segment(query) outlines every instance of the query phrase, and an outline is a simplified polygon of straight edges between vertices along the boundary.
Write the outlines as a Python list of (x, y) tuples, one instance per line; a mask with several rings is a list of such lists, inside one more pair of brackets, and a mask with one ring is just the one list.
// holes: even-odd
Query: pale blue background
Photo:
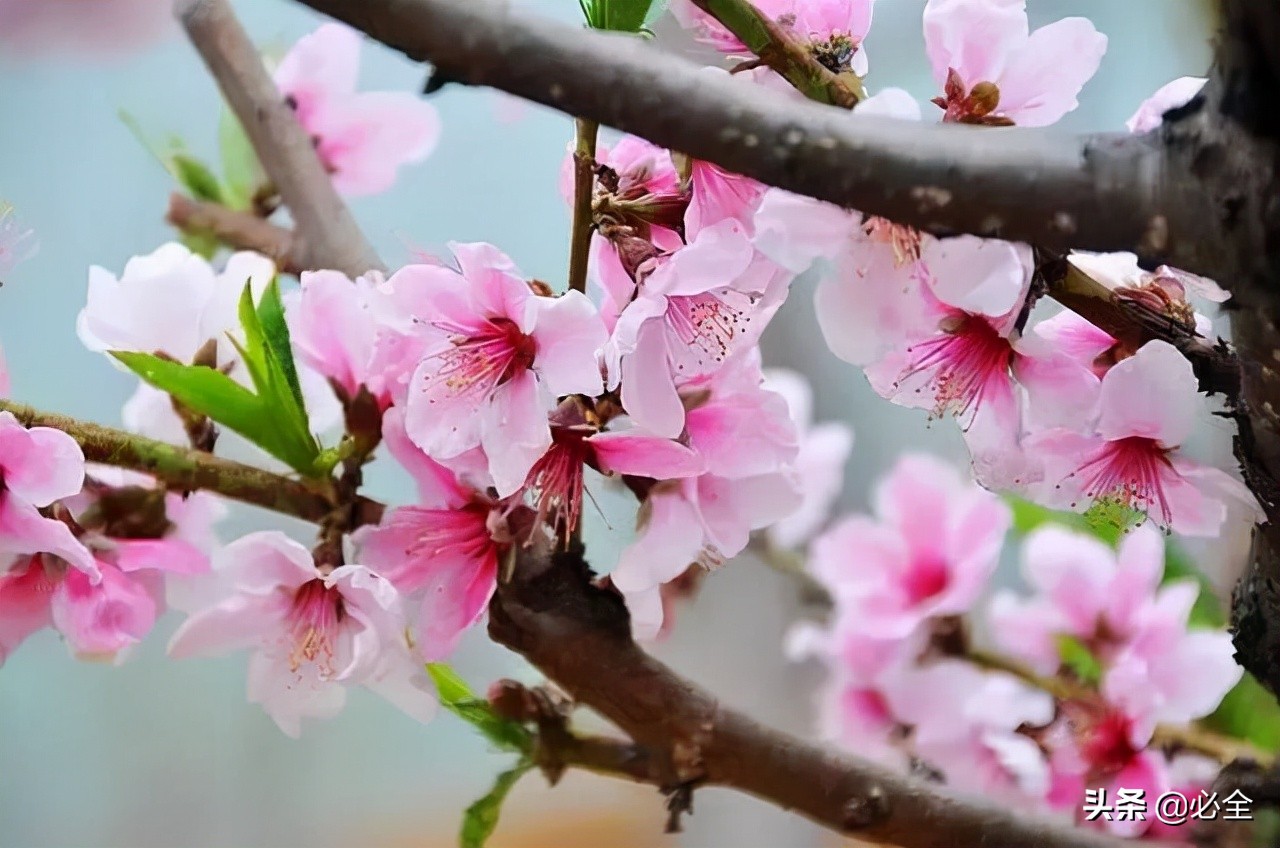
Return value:
[[(121, 669), (75, 663), (49, 632), (29, 642), (0, 672), (0, 848), (47, 846), (299, 846), (452, 844), (460, 810), (504, 764), (448, 716), (422, 728), (372, 696), (356, 693), (345, 715), (290, 741), (244, 699), (243, 656), (208, 662), (166, 663), (162, 648), (174, 621), (166, 619), (153, 639)], [(79, 346), (73, 329), (90, 263), (118, 271), (130, 255), (148, 252), (172, 236), (161, 220), (171, 181), (117, 119), (117, 109), (132, 113), (151, 136), (179, 133), (201, 155), (213, 157), (218, 101), (213, 85), (185, 43), (177, 38), (129, 61), (0, 63), (0, 193), (40, 235), (41, 250), (0, 287), (0, 336), (13, 372), (16, 399), (114, 424), (134, 382)], [(494, 94), (451, 86), (434, 99), (444, 118), (442, 145), (427, 163), (407, 170), (394, 192), (351, 204), (381, 254), (394, 263), (407, 259), (406, 242), (434, 249), (451, 240), (489, 240), (507, 250), (530, 276), (560, 280), (567, 260), (566, 212), (556, 190), (558, 168), (572, 127), (564, 117), (535, 107), (517, 124), (496, 121)], [(715, 576), (663, 653), (725, 697), (767, 720), (805, 731), (811, 672), (784, 668), (778, 644), (794, 606), (792, 590), (755, 563), (742, 561)], [(1061, 124), (1072, 129), (1119, 129), (1144, 96), (1177, 75), (1204, 73), (1209, 58), (1200, 3), (1187, 0), (1033, 0), (1033, 25), (1069, 14), (1088, 14), (1112, 40), (1103, 68), (1083, 93), (1084, 107)], [(657, 793), (585, 777), (550, 793), (534, 775), (518, 791), (494, 846), (506, 845), (520, 826), (557, 816), (571, 825), (612, 810), (641, 844), (763, 847), (819, 844), (817, 831), (783, 814), (721, 792), (702, 791), (685, 837), (663, 838)], [(950, 425), (927, 428), (923, 415), (894, 408), (874, 397), (857, 373), (835, 361), (822, 346), (799, 344), (817, 337), (808, 286), (802, 284), (765, 341), (771, 363), (799, 366), (821, 383), (820, 417), (847, 416), (858, 430), (847, 502), (863, 503), (867, 482), (905, 446), (957, 453), (959, 437)], [(922, 0), (881, 0), (871, 38), (872, 88), (901, 84), (922, 99), (932, 95), (919, 27)], [(255, 40), (284, 46), (317, 24), (316, 15), (284, 0), (240, 0), (238, 7)], [(364, 80), (368, 87), (415, 89), (425, 73), (389, 51), (368, 46)], [(522, 670), (476, 632), (456, 661), (477, 684)], [(522, 5), (571, 21), (577, 16), (577, 0), (529, 0)], [(394, 473), (378, 479), (377, 495), (402, 500), (410, 493)], [(261, 526), (261, 516), (247, 516), (231, 529)], [(596, 542), (597, 557), (619, 542)], [(571, 845), (557, 834), (543, 844)]]

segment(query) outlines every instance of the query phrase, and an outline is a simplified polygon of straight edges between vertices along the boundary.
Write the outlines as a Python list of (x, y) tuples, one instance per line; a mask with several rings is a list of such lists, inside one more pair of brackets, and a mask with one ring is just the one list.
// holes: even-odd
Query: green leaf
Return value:
[(179, 242), (193, 252), (208, 260), (213, 258), (221, 247), (221, 243), (216, 236), (208, 232), (200, 231), (187, 231), (179, 233)]
[(271, 442), (274, 424), (258, 397), (222, 372), (208, 367), (187, 365), (146, 353), (114, 351), (112, 355), (148, 383), (170, 394), (180, 402), (194, 411), (205, 415), (263, 446)]
[(257, 317), (264, 334), (264, 341), (269, 352), (279, 362), (288, 386), (300, 408), (305, 406), (293, 356), (290, 335), (280, 292), (278, 277), (274, 277), (270, 282), (259, 301), (257, 309)]
[(184, 153), (174, 152), (170, 157), (175, 177), (195, 199), (221, 204), (224, 200), (221, 186), (217, 178), (208, 167), (198, 160)]
[(1063, 634), (1056, 637), (1058, 651), (1064, 665), (1071, 670), (1080, 682), (1089, 686), (1095, 686), (1102, 680), (1102, 665), (1089, 648), (1073, 636)]
[(1233, 737), (1246, 740), (1264, 751), (1280, 751), (1280, 703), (1247, 671), (1242, 679), (1226, 696), (1213, 714), (1204, 720), (1205, 726)]
[(1105, 500), (1097, 500), (1084, 514), (1084, 519), (1091, 532), (1097, 537), (1114, 545), (1126, 533), (1140, 524), (1143, 519), (1143, 513), (1113, 501)]
[(231, 208), (245, 210), (251, 208), (254, 194), (266, 179), (256, 154), (242, 126), (232, 112), (224, 106), (219, 123), (218, 133), (225, 202)]
[(521, 777), (533, 768), (532, 762), (523, 758), (514, 768), (499, 774), (491, 791), (468, 807), (464, 814), (460, 835), (460, 845), (464, 848), (482, 848), (496, 828), (500, 815), (502, 804)]
[(474, 727), (492, 743), (501, 749), (526, 754), (532, 751), (532, 737), (528, 730), (519, 724), (497, 715), (485, 700), (476, 696), (463, 680), (445, 663), (428, 663), (426, 668), (436, 687), (442, 706)]
[(654, 0), (578, 0), (589, 28), (627, 33), (639, 33), (651, 19), (655, 4)]

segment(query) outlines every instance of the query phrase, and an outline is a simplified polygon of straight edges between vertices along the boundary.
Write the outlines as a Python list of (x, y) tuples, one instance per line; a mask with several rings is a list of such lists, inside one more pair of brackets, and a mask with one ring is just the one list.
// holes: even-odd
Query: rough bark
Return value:
[(1204, 272), (1197, 245), (1209, 237), (1193, 183), (1167, 178), (1163, 148), (1155, 140), (1124, 135), (1076, 136), (1050, 130), (981, 128), (915, 123), (865, 116), (852, 120), (845, 110), (785, 97), (693, 64), (635, 38), (581, 30), (515, 12), (507, 4), (475, 0), (302, 0), (420, 61), (430, 61), (448, 80), (494, 87), (637, 135), (773, 185), (942, 234), (963, 232), (1029, 242), (1048, 249), (1132, 250), (1148, 260)]

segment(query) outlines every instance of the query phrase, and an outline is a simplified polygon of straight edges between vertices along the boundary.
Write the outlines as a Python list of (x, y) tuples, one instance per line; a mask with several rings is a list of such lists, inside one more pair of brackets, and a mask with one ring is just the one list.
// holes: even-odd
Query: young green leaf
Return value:
[(208, 367), (187, 365), (146, 353), (115, 351), (112, 355), (145, 381), (169, 394), (193, 411), (203, 414), (265, 447), (273, 441), (274, 423), (257, 396), (222, 372)]
[(1073, 636), (1065, 635), (1059, 635), (1056, 640), (1060, 656), (1065, 666), (1072, 671), (1079, 680), (1086, 685), (1093, 686), (1101, 682), (1102, 674), (1102, 667), (1098, 659), (1089, 648)]
[(428, 663), (426, 668), (436, 687), (441, 704), (448, 710), (473, 726), (492, 743), (501, 749), (526, 754), (532, 750), (532, 735), (520, 724), (501, 717), (494, 712), (487, 701), (476, 696), (467, 685), (446, 663)]
[(1226, 696), (1213, 714), (1203, 721), (1207, 727), (1236, 738), (1246, 740), (1264, 751), (1280, 751), (1280, 707), (1273, 696), (1263, 688), (1253, 676), (1246, 672), (1242, 679)]
[(654, 0), (578, 0), (589, 28), (627, 33), (639, 33), (651, 19), (655, 4)]
[(524, 758), (513, 768), (500, 774), (491, 790), (484, 796), (468, 807), (464, 814), (460, 837), (460, 845), (464, 848), (483, 848), (497, 826), (503, 802), (522, 776), (533, 768), (532, 762)]
[(217, 177), (202, 162), (184, 153), (176, 152), (170, 156), (176, 178), (195, 199), (222, 204), (224, 200), (222, 189)]

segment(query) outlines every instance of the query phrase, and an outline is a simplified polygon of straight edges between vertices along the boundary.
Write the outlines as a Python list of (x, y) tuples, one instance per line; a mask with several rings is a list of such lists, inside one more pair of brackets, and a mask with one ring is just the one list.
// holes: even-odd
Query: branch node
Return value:
[(877, 784), (872, 784), (860, 795), (849, 800), (844, 807), (843, 827), (847, 831), (857, 831), (872, 827), (888, 819), (891, 811), (889, 801), (882, 787)]

